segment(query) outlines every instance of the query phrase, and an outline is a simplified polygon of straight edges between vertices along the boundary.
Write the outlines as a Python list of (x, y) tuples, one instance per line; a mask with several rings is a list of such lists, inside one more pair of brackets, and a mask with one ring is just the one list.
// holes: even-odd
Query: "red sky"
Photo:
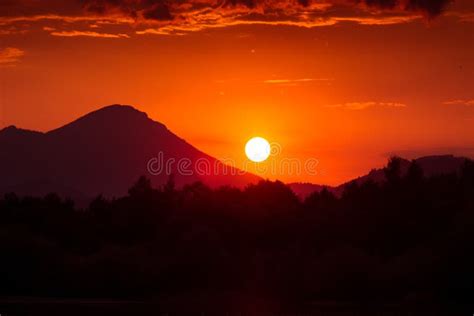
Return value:
[(28, 129), (48, 131), (102, 106), (118, 103), (134, 105), (200, 149), (218, 158), (235, 160), (238, 167), (246, 162), (243, 147), (248, 138), (258, 135), (280, 144), (283, 152), (266, 165), (288, 157), (302, 161), (313, 157), (319, 161), (316, 174), (263, 171), (263, 176), (291, 181), (337, 184), (382, 165), (390, 154), (396, 153), (409, 158), (431, 154), (450, 153), (474, 157), (474, 2), (467, 0), (447, 1), (399, 0), (370, 1), (375, 5), (367, 6), (364, 1), (338, 0), (312, 1), (264, 1), (240, 0), (217, 2), (205, 0), (182, 1), (134, 0), (113, 1), (95, 0), (5, 0), (0, 3), (0, 128), (13, 124)]

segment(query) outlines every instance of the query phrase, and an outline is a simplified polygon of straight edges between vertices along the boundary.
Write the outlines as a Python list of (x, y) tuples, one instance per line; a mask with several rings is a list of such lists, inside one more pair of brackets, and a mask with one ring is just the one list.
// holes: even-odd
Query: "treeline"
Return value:
[(191, 293), (246, 292), (288, 301), (309, 300), (404, 301), (439, 301), (469, 303), (474, 294), (474, 163), (467, 160), (461, 172), (425, 178), (421, 169), (414, 161), (406, 174), (401, 175), (399, 158), (392, 158), (385, 169), (386, 182), (379, 184), (372, 182), (348, 185), (341, 197), (337, 197), (325, 189), (301, 201), (281, 182), (264, 181), (241, 190), (229, 186), (213, 190), (199, 182), (176, 189), (172, 178), (161, 188), (153, 188), (147, 178), (142, 177), (130, 188), (128, 196), (110, 200), (98, 196), (86, 209), (76, 209), (73, 202), (51, 194), (41, 198), (28, 197), (20, 198), (13, 194), (6, 194), (0, 201), (0, 295), (72, 297), (159, 298)]

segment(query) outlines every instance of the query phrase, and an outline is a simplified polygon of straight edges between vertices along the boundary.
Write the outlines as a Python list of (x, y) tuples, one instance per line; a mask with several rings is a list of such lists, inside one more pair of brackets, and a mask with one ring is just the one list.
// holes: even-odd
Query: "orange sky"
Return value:
[[(306, 6), (282, 1), (258, 2), (253, 6), (238, 4), (205, 11), (191, 11), (202, 2), (195, 1), (189, 6), (172, 2), (166, 10), (156, 1), (153, 12), (159, 15), (157, 19), (147, 20), (147, 7), (118, 7), (110, 7), (107, 1), (67, 1), (45, 0), (40, 7), (34, 0), (0, 3), (0, 128), (13, 124), (23, 128), (46, 131), (64, 124), (90, 111), (115, 103), (134, 105), (200, 149), (218, 158), (235, 160), (241, 168), (245, 162), (244, 145), (248, 138), (258, 135), (281, 145), (282, 153), (265, 164), (278, 163), (283, 157), (303, 161), (310, 158), (318, 159), (317, 174), (301, 172), (262, 172), (263, 176), (275, 179), (333, 184), (340, 183), (382, 165), (392, 152), (410, 158), (439, 152), (474, 157), (474, 4), (467, 0), (454, 2), (439, 16), (425, 8), (404, 7), (404, 0), (396, 8), (356, 6), (338, 1), (315, 1)], [(100, 15), (87, 5), (108, 4)]]

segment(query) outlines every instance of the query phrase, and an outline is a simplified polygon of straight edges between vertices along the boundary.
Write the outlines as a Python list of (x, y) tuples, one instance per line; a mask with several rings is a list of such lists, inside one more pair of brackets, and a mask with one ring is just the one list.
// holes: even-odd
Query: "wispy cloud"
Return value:
[[(67, 1), (61, 2), (54, 0), (43, 0), (41, 1), (27, 1), (27, 7), (23, 1), (9, 1), (5, 4), (0, 4), (0, 27), (17, 24), (29, 30), (28, 23), (61, 22), (75, 24), (74, 29), (81, 30), (80, 25), (86, 23), (92, 26), (111, 24), (129, 26), (129, 30), (120, 33), (143, 35), (147, 34), (164, 35), (179, 35), (211, 28), (218, 28), (236, 25), (253, 25), (257, 24), (278, 26), (282, 25), (309, 28), (327, 26), (350, 22), (365, 25), (385, 25), (407, 23), (426, 17), (432, 18), (446, 12), (451, 1), (445, 0), (422, 1), (418, 0), (320, 0), (316, 1), (300, 0), (173, 0), (166, 1), (134, 0), (80, 0), (82, 7)], [(125, 37), (114, 33), (114, 38)], [(93, 36), (83, 31), (84, 35), (76, 36)], [(109, 38), (111, 36), (95, 36)], [(9, 14), (2, 15), (3, 11)]]
[(129, 38), (129, 35), (125, 34), (100, 33), (96, 32), (88, 31), (57, 31), (49, 33), (54, 36), (65, 37), (86, 37), (105, 38)]
[(460, 21), (465, 22), (474, 22), (474, 13), (472, 12), (465, 13), (463, 12), (450, 12), (446, 14), (452, 16), (453, 16), (458, 18)]
[(421, 16), (417, 15), (383, 16), (365, 17), (351, 16), (353, 17), (323, 16), (319, 16), (319, 14), (307, 14), (307, 12), (302, 12), (297, 16), (293, 11), (292, 15), (278, 14), (272, 16), (265, 13), (257, 12), (253, 12), (245, 14), (238, 14), (232, 11), (226, 11), (216, 14), (209, 11), (199, 12), (182, 13), (182, 18), (179, 20), (166, 22), (166, 26), (161, 23), (156, 27), (147, 28), (143, 30), (139, 30), (135, 32), (138, 35), (150, 34), (161, 35), (184, 35), (188, 33), (209, 29), (241, 25), (259, 25), (282, 26), (292, 26), (304, 28), (309, 28), (333, 26), (342, 22), (350, 22), (362, 25), (388, 25), (406, 23), (421, 19)]
[(16, 33), (14, 32), (13, 32), (10, 30), (0, 30), (0, 35), (11, 35)]
[(125, 17), (116, 15), (105, 16), (95, 15), (76, 15), (78, 16), (70, 15), (48, 14), (41, 14), (39, 15), (32, 15), (24, 16), (26, 15), (10, 16), (0, 16), (0, 25), (10, 25), (15, 23), (32, 22), (53, 21), (57, 21), (69, 23), (84, 22), (94, 22), (108, 24), (131, 24), (137, 21), (129, 17)]
[(186, 32), (182, 32), (179, 28), (167, 27), (164, 27), (160, 28), (150, 28), (136, 32), (137, 35), (144, 35), (148, 34), (157, 35), (171, 35), (182, 36), (187, 34)]
[(311, 82), (320, 81), (333, 81), (333, 79), (329, 78), (302, 78), (300, 79), (272, 79), (264, 80), (263, 83), (270, 84), (294, 84)]
[(403, 108), (407, 107), (407, 105), (403, 103), (393, 102), (382, 102), (369, 101), (365, 102), (351, 102), (347, 103), (339, 104), (326, 105), (325, 107), (330, 108), (339, 108), (349, 110), (363, 110), (375, 107), (396, 108)]
[(27, 31), (23, 29), (18, 29), (17, 27), (13, 26), (7, 26), (2, 27), (1, 23), (0, 25), (0, 36), (5, 35), (10, 35), (23, 34), (27, 33)]
[(474, 106), (474, 99), (456, 99), (458, 100), (453, 100), (447, 101), (442, 104), (446, 105), (457, 105), (470, 106)]
[(0, 67), (10, 66), (14, 66), (25, 54), (26, 53), (22, 50), (18, 48), (11, 47), (7, 47), (3, 49), (0, 49)]
[(305, 14), (310, 15), (316, 11), (327, 11), (339, 6), (355, 8), (373, 12), (378, 11), (389, 11), (418, 13), (433, 17), (442, 13), (451, 1), (447, 0), (433, 0), (429, 1), (411, 0), (327, 0), (320, 1), (296, 0), (224, 0), (217, 2), (213, 0), (177, 0), (161, 1), (139, 0), (82, 0), (87, 11), (94, 13), (122, 13), (123, 15), (146, 20), (169, 21), (182, 19), (182, 13), (197, 12), (208, 12), (215, 15), (219, 15), (231, 10), (240, 15), (245, 15), (251, 13), (259, 13), (267, 16), (266, 20), (272, 19), (273, 21), (280, 20), (279, 17)]

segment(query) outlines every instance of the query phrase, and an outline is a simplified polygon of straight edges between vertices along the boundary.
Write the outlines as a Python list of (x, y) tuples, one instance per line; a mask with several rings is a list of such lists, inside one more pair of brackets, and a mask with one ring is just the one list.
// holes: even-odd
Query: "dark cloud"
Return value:
[[(372, 7), (384, 10), (401, 10), (411, 12), (422, 12), (432, 17), (441, 14), (453, 0), (346, 0), (346, 4), (363, 4), (368, 7)], [(258, 6), (271, 7), (273, 3), (266, 0), (226, 0), (226, 3), (233, 5), (244, 5), (249, 8), (260, 7)], [(316, 0), (297, 0), (293, 3), (305, 7), (310, 6)], [(342, 1), (334, 0), (328, 0), (327, 3), (332, 4), (340, 4)], [(291, 1), (286, 0), (281, 2), (287, 2), (291, 4)]]
[(406, 11), (421, 12), (431, 17), (437, 16), (443, 12), (450, 3), (455, 0), (354, 0), (358, 3), (362, 3), (370, 7), (374, 7), (387, 10), (396, 9), (401, 9)]
[(442, 13), (452, 1), (453, 0), (410, 0), (407, 6), (408, 10), (421, 11), (425, 12), (430, 16), (436, 16)]
[(369, 6), (373, 7), (377, 7), (385, 9), (392, 9), (398, 6), (398, 0), (363, 0), (362, 2)]
[(142, 18), (146, 20), (172, 20), (173, 16), (171, 12), (169, 3), (162, 0), (81, 0), (86, 11), (102, 15), (113, 13), (120, 13), (136, 19)]
[(81, 6), (78, 0), (4, 0), (0, 0), (0, 17), (11, 17), (24, 16), (39, 15), (50, 14), (67, 15), (76, 14), (81, 11)]
[(145, 19), (160, 20), (172, 20), (173, 18), (170, 11), (168, 6), (162, 3), (161, 4), (157, 4), (143, 11), (143, 16)]
[(298, 0), (298, 3), (303, 6), (305, 7), (309, 6), (310, 2), (310, 0)]
[[(424, 16), (429, 18), (433, 18), (443, 13), (454, 0), (40, 0), (0, 0), (0, 36), (21, 32), (29, 27), (23, 22), (57, 21), (108, 26), (110, 31), (111, 25), (139, 24), (145, 27), (135, 32), (139, 34), (175, 34), (182, 35), (188, 32), (197, 31), (209, 28), (245, 24), (291, 25), (305, 27), (328, 26), (343, 22), (348, 22), (366, 25), (384, 25), (408, 23)], [(460, 13), (456, 5), (462, 4), (468, 9), (460, 10), (468, 13), (474, 10), (471, 0), (457, 0), (451, 11)], [(57, 28), (72, 34), (71, 31), (83, 34), (91, 34), (89, 29), (85, 30), (78, 26), (74, 28), (63, 27), (53, 24)], [(116, 34), (127, 32), (122, 29)]]
[(411, 12), (420, 12), (430, 17), (440, 15), (452, 0), (341, 0), (328, 0), (324, 1), (306, 0), (224, 0), (221, 2), (213, 0), (204, 1), (186, 0), (80, 0), (87, 11), (99, 14), (106, 14), (115, 12), (119, 12), (133, 18), (137, 19), (142, 18), (146, 20), (160, 20), (158, 21), (172, 20), (179, 14), (178, 10), (184, 6), (191, 9), (200, 6), (206, 6), (216, 11), (229, 9), (235, 7), (242, 7), (251, 10), (258, 8), (270, 13), (276, 8), (280, 8), (284, 7), (290, 10), (296, 7), (311, 7), (312, 4), (340, 5), (341, 2), (348, 6), (356, 6), (363, 5), (370, 8), (376, 8), (382, 10), (393, 10)]
[(241, 5), (251, 9), (257, 7), (260, 1), (256, 0), (226, 0), (224, 5), (227, 6), (236, 6)]

